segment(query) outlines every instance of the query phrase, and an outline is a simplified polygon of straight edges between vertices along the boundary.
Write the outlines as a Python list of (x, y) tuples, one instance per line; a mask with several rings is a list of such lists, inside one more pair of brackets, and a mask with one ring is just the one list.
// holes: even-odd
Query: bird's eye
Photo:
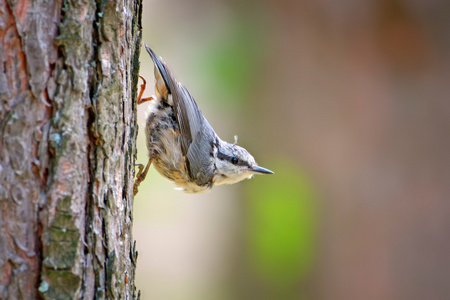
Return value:
[(231, 160), (232, 164), (237, 164), (238, 162), (238, 158), (234, 156), (234, 158), (233, 156)]

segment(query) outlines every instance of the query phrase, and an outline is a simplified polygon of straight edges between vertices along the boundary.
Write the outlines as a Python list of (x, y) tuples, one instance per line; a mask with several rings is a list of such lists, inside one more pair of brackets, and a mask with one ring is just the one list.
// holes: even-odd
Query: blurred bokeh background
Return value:
[[(143, 40), (168, 63), (178, 80), (185, 84), (220, 137), (230, 142), (237, 133), (240, 145), (249, 149), (260, 165), (275, 171), (275, 175), (257, 177), (232, 186), (221, 186), (204, 195), (189, 195), (173, 189), (174, 185), (152, 170), (135, 198), (134, 233), (138, 250), (137, 284), (143, 299), (181, 300), (200, 299), (450, 299), (450, 2), (445, 0), (374, 0), (368, 1), (286, 0), (239, 1), (235, 0), (145, 0), (143, 19)], [(138, 161), (146, 164), (147, 158), (143, 132), (146, 104), (139, 107), (139, 136)], [(153, 94), (153, 66), (146, 52), (141, 50), (141, 73), (150, 83), (145, 96)]]

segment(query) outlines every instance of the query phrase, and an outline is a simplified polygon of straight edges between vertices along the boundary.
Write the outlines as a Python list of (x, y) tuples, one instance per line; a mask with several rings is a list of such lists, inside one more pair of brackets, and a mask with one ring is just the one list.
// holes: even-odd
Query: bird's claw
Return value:
[(140, 75), (139, 76), (143, 82), (140, 86), (140, 92), (137, 99), (137, 104), (141, 104), (147, 101), (153, 100), (156, 99), (152, 96), (146, 98), (142, 98), (144, 92), (146, 88), (146, 82), (145, 78)]
[(138, 188), (141, 182), (145, 180), (147, 173), (151, 164), (151, 159), (150, 158), (144, 170), (144, 164), (136, 164), (135, 167), (136, 165), (139, 169), (137, 174), (136, 175), (135, 183), (134, 184), (133, 189), (133, 193), (135, 197), (138, 192)]

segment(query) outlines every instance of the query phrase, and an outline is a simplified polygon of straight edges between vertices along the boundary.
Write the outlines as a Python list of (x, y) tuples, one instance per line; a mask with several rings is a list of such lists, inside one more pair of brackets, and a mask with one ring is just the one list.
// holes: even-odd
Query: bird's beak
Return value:
[(256, 166), (251, 169), (251, 170), (256, 173), (265, 174), (274, 174), (274, 172), (270, 170), (257, 166)]

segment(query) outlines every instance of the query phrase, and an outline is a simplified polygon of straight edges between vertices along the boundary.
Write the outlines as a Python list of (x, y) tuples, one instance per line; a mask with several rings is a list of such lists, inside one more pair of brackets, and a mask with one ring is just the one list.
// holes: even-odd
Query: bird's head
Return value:
[(214, 184), (218, 185), (225, 184), (232, 184), (251, 177), (255, 174), (273, 174), (273, 172), (267, 169), (258, 166), (253, 157), (247, 150), (235, 144), (237, 143), (232, 144), (219, 140), (217, 148), (215, 163), (216, 169), (214, 177)]

